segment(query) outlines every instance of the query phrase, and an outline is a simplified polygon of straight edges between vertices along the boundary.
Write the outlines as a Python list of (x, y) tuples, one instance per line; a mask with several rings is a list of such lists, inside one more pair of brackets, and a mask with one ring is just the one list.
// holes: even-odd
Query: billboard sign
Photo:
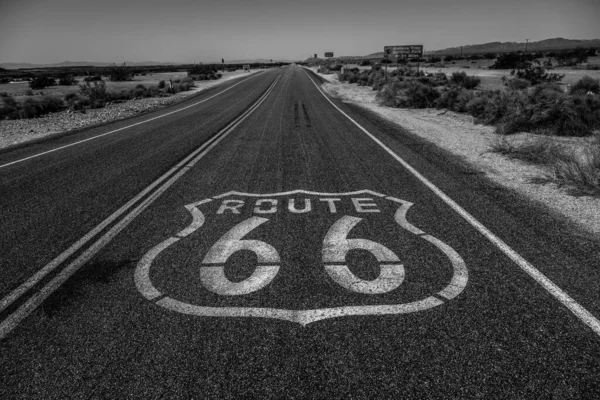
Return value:
[(423, 45), (399, 45), (395, 46), (384, 46), (384, 59), (415, 59), (422, 58), (423, 54)]
[(334, 53), (332, 52), (325, 52), (324, 55), (327, 59), (328, 58), (334, 57)]

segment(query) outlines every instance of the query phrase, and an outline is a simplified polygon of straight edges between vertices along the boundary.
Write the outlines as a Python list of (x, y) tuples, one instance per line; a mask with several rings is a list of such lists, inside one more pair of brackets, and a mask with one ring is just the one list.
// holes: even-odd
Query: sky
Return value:
[(315, 53), (322, 57), (325, 51), (333, 51), (336, 56), (369, 54), (382, 51), (384, 45), (423, 44), (426, 51), (495, 41), (510, 42), (538, 41), (549, 38), (588, 39), (600, 38), (600, 0), (315, 0), (0, 0), (0, 63), (53, 63), (68, 61), (121, 62), (125, 61), (200, 62), (264, 58), (269, 59), (303, 60)]

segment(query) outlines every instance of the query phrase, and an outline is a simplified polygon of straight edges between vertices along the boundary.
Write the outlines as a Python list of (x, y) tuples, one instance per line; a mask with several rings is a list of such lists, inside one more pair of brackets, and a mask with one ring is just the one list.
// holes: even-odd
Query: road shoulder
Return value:
[[(420, 110), (412, 109), (397, 109), (380, 106), (375, 99), (376, 92), (367, 87), (360, 87), (355, 84), (341, 83), (331, 75), (320, 76), (325, 82), (322, 86), (327, 94), (341, 100), (347, 104), (362, 108), (408, 131), (412, 134), (443, 149), (453, 155), (457, 156), (495, 183), (547, 208), (561, 219), (569, 221), (586, 235), (590, 235), (596, 239), (600, 238), (600, 199), (587, 196), (576, 197), (568, 194), (553, 184), (542, 185), (531, 183), (531, 180), (543, 172), (542, 168), (519, 161), (508, 159), (498, 154), (490, 152), (490, 145), (499, 138), (493, 127), (475, 124), (471, 116), (443, 110), (429, 109)], [(527, 134), (521, 134), (522, 138), (526, 138)]]

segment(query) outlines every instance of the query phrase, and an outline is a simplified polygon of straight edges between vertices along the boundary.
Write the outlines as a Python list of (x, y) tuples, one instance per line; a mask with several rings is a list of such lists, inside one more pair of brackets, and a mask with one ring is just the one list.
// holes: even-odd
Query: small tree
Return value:
[(121, 64), (123, 65), (118, 65), (114, 64), (109, 67), (108, 76), (111, 81), (127, 81), (133, 79), (133, 71), (129, 70), (125, 63)]

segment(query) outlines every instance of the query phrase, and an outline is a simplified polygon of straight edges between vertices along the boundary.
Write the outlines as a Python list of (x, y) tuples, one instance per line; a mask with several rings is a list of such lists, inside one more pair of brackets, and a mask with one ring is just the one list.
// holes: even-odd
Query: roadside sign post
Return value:
[[(384, 46), (384, 56), (387, 55), (397, 59), (401, 59), (409, 61), (412, 59), (417, 59), (417, 75), (419, 72), (420, 60), (423, 55), (423, 45), (399, 45), (395, 46)], [(387, 77), (387, 71), (386, 74)]]
[(388, 48), (388, 50), (384, 49), (383, 59), (385, 62), (385, 82), (387, 85), (388, 81), (388, 70), (389, 56), (390, 52)]
[(325, 58), (330, 58), (334, 57), (334, 53), (332, 52), (325, 52), (324, 54)]

